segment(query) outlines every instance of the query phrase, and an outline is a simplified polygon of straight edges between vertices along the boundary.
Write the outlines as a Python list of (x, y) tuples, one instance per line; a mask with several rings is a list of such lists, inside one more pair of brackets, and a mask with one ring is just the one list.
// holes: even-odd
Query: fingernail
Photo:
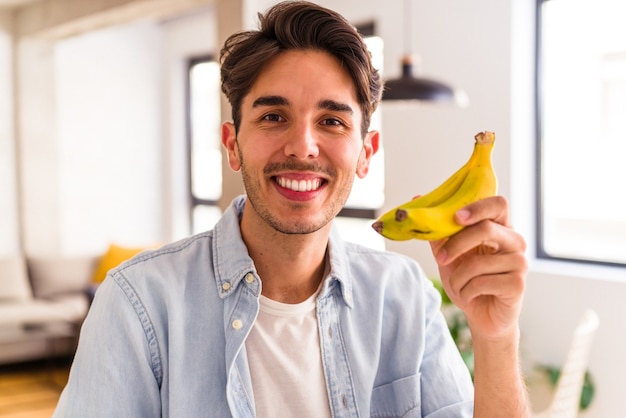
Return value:
[(458, 220), (464, 222), (462, 221), (466, 221), (470, 216), (470, 211), (464, 208), (457, 211), (456, 215)]

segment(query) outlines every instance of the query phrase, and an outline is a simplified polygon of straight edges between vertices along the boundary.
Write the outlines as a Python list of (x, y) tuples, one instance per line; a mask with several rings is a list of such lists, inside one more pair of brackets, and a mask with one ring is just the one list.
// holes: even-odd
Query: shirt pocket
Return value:
[(390, 418), (394, 417), (421, 418), (420, 375), (417, 374), (412, 376), (406, 377), (378, 387), (373, 389), (371, 401), (371, 409), (370, 413), (372, 418)]

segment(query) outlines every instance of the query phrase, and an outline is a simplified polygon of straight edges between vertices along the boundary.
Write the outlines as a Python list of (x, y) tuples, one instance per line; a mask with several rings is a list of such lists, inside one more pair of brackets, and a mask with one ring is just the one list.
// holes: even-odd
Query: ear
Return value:
[(366, 135), (363, 141), (363, 146), (357, 167), (356, 174), (360, 179), (364, 178), (367, 174), (369, 170), (369, 166), (371, 158), (378, 151), (379, 147), (380, 135), (378, 131), (369, 131)]
[(227, 152), (229, 164), (234, 171), (238, 171), (241, 167), (241, 161), (239, 155), (239, 151), (237, 146), (235, 126), (232, 122), (224, 122), (222, 126), (222, 143), (225, 148)]

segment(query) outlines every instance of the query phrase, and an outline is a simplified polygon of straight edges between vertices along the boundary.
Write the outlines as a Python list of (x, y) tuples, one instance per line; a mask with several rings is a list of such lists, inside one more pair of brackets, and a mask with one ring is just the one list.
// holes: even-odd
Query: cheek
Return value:
[(262, 168), (271, 161), (277, 158), (273, 155), (277, 152), (271, 149), (271, 145), (262, 141), (254, 141), (254, 143), (241, 143), (241, 145), (238, 149), (239, 160), (241, 164), (247, 166), (249, 172), (252, 167)]

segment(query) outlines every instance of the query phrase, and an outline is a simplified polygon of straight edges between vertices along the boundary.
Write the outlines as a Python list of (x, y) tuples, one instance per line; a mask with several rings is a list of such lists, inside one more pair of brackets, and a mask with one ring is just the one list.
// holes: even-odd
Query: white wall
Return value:
[(145, 21), (98, 31), (61, 41), (55, 45), (54, 56), (55, 67), (58, 151), (59, 232), (61, 253), (67, 254), (103, 252), (110, 242), (131, 246), (151, 244), (162, 240), (163, 201), (161, 187), (165, 178), (161, 169), (163, 157), (163, 129), (161, 120), (162, 86), (162, 46), (161, 31), (156, 23)]
[(0, 241), (0, 256), (16, 254), (20, 252), (19, 243), (18, 215), (17, 208), (17, 182), (15, 160), (15, 139), (13, 101), (13, 67), (14, 63), (13, 54), (14, 49), (12, 33), (12, 20), (9, 14), (0, 12), (0, 90), (3, 94), (0, 94), (0, 229), (2, 237)]
[(43, 255), (54, 252), (60, 247), (59, 226), (58, 143), (56, 129), (55, 87), (53, 66), (54, 62), (52, 43), (45, 39), (25, 39), (18, 42), (17, 61), (19, 71), (16, 79), (18, 102), (17, 116), (19, 137), (19, 159), (17, 163), (19, 172), (20, 202), (20, 210), (23, 250), (29, 254)]
[(109, 243), (132, 246), (150, 244), (162, 240), (162, 223), (160, 189), (162, 145), (160, 119), (161, 87), (160, 35), (153, 23), (145, 22), (95, 32), (61, 41), (32, 38), (20, 40), (20, 157), (24, 227), (24, 252), (33, 255), (70, 255), (103, 253)]

